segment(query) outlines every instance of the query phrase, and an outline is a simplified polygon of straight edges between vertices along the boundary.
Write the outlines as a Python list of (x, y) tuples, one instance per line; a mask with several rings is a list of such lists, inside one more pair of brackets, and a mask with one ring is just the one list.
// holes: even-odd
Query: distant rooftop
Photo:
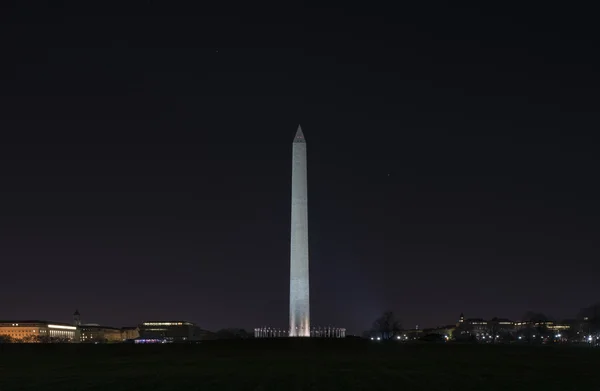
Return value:
[(0, 327), (46, 327), (50, 329), (75, 330), (78, 328), (68, 323), (48, 321), (36, 320), (0, 320)]
[(120, 328), (108, 326), (102, 326), (98, 324), (86, 324), (78, 326), (82, 329), (103, 329), (120, 330)]
[(73, 326), (72, 324), (68, 323), (43, 320), (0, 320), (0, 325), (5, 326), (8, 324), (12, 325), (13, 324), (17, 325), (34, 324), (48, 324), (64, 326)]

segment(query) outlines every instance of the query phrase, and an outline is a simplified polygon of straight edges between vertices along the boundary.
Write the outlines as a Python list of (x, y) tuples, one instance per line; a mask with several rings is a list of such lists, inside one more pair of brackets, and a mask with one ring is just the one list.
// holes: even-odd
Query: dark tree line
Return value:
[(0, 343), (68, 343), (73, 341), (67, 338), (54, 337), (35, 335), (30, 335), (23, 338), (14, 338), (10, 336), (6, 335), (0, 335)]
[(221, 329), (221, 330), (217, 331), (215, 335), (217, 339), (245, 339), (254, 338), (253, 334), (243, 329), (231, 328)]
[(371, 336), (380, 338), (383, 340), (387, 340), (392, 339), (399, 335), (402, 329), (401, 323), (396, 317), (392, 311), (386, 311), (378, 318), (374, 322), (372, 328), (370, 332)]

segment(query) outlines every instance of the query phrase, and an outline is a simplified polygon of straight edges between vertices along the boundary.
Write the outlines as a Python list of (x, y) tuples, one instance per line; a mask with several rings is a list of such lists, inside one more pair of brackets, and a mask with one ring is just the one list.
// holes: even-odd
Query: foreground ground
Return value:
[(65, 390), (187, 390), (345, 390), (504, 390), (600, 390), (600, 349), (565, 347), (550, 347), (431, 344), (399, 345), (364, 341), (271, 340), (218, 341), (195, 345), (0, 345), (0, 390), (41, 390), (46, 391)]

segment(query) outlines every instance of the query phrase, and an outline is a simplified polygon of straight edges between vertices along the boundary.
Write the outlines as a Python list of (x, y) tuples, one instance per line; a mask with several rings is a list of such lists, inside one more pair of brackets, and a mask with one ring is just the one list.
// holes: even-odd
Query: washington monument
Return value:
[(299, 126), (293, 142), (292, 189), (291, 212), (291, 244), (290, 267), (290, 324), (289, 337), (310, 337), (309, 280), (308, 229), (307, 202), (307, 173), (306, 142), (301, 127)]

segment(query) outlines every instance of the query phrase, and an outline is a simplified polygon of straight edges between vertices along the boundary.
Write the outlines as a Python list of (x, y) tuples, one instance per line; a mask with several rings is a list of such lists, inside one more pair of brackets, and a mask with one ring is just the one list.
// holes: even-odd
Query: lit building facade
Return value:
[(552, 331), (562, 331), (567, 330), (571, 328), (571, 324), (559, 324), (552, 321), (544, 321), (540, 322), (528, 321), (521, 322), (515, 322), (515, 329), (520, 330), (530, 328), (545, 328)]
[(562, 324), (551, 321), (513, 321), (509, 319), (499, 318), (494, 318), (490, 320), (486, 320), (478, 318), (465, 319), (462, 313), (453, 336), (457, 339), (467, 337), (473, 337), (479, 340), (486, 340), (486, 342), (496, 342), (505, 340), (509, 341), (514, 340), (540, 340), (545, 343), (549, 341), (563, 338), (562, 332), (569, 330), (572, 326), (569, 324)]
[(79, 325), (79, 330), (80, 334), (81, 342), (88, 343), (111, 343), (122, 342), (122, 336), (121, 329), (117, 328), (110, 327), (97, 325), (84, 325)]
[(79, 342), (79, 337), (77, 327), (68, 324), (56, 322), (33, 320), (15, 320), (11, 321), (0, 321), (0, 335), (6, 336), (17, 342), (27, 342), (31, 343), (48, 342)]
[(507, 319), (494, 318), (490, 320), (486, 320), (481, 318), (465, 318), (463, 313), (461, 313), (455, 328), (452, 333), (453, 338), (457, 340), (467, 338), (474, 338), (483, 341), (499, 341), (501, 337), (513, 333), (515, 329), (514, 326), (515, 322)]
[(132, 340), (139, 338), (140, 335), (138, 327), (125, 327), (121, 328), (121, 338), (123, 341)]

